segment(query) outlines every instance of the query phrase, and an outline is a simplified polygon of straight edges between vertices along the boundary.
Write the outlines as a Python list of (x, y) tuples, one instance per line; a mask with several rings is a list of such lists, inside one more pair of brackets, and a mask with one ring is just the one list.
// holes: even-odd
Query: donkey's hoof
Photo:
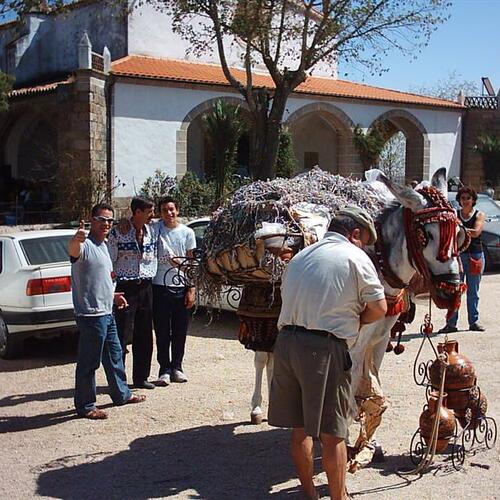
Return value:
[(261, 414), (251, 414), (251, 424), (255, 425), (259, 425), (262, 424), (263, 419), (263, 415)]

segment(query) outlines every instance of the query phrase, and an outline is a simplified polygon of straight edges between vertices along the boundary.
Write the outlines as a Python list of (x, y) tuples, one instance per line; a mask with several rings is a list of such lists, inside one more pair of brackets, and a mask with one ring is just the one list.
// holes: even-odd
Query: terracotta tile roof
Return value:
[(12, 98), (37, 94), (48, 93), (57, 89), (60, 85), (64, 85), (74, 82), (74, 77), (70, 77), (65, 80), (43, 84), (38, 85), (34, 86), (15, 89), (8, 93), (8, 97)]
[[(229, 86), (219, 65), (170, 59), (163, 59), (141, 56), (128, 56), (113, 62), (112, 67), (112, 73), (121, 76), (145, 78), (180, 82), (205, 84)], [(358, 99), (371, 100), (409, 104), (462, 109), (463, 106), (453, 101), (371, 86), (338, 79), (319, 77), (310, 77), (295, 90), (296, 93)], [(269, 75), (263, 74), (254, 74), (254, 86), (273, 87), (273, 83)], [(245, 72), (240, 69), (232, 68), (232, 72), (239, 81), (246, 82)]]

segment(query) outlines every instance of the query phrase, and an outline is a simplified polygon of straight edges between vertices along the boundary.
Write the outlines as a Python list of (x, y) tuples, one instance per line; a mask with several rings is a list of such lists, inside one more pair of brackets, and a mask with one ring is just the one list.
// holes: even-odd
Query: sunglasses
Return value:
[(92, 216), (93, 220), (98, 222), (105, 223), (113, 224), (115, 221), (115, 219), (113, 218), (109, 218), (101, 216)]

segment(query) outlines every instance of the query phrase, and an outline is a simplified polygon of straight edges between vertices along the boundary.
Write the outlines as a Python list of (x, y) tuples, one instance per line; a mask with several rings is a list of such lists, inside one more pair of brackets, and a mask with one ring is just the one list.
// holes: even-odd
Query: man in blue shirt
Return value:
[(80, 333), (76, 370), (75, 405), (78, 415), (91, 419), (106, 419), (108, 414), (96, 407), (96, 396), (95, 373), (102, 362), (106, 375), (112, 400), (117, 405), (142, 402), (146, 398), (142, 395), (132, 395), (127, 385), (122, 352), (113, 315), (113, 302), (120, 310), (129, 306), (122, 293), (114, 293), (114, 285), (112, 277), (113, 268), (105, 240), (112, 226), (114, 213), (113, 208), (107, 204), (98, 204), (92, 208), (90, 234), (86, 236), (83, 220), (75, 235), (69, 242), (68, 248), (72, 266), (72, 294), (77, 325)]

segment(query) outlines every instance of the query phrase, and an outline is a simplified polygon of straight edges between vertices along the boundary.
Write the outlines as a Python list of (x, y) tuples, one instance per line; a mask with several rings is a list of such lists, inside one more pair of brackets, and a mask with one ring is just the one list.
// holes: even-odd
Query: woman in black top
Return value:
[[(481, 239), (481, 233), (483, 229), (485, 218), (485, 214), (474, 207), (477, 201), (477, 193), (472, 187), (463, 187), (457, 192), (456, 199), (462, 208), (457, 212), (459, 217), (471, 238), (471, 242), (467, 250), (466, 250), (459, 255), (463, 266), (463, 270), (461, 274), (462, 281), (465, 281), (467, 285), (467, 307), (469, 326), (469, 330), (476, 331), (483, 331), (486, 329), (478, 322), (479, 318), (478, 306), (479, 300), (479, 288), (485, 262), (484, 257)], [(458, 310), (447, 321), (447, 325), (438, 332), (442, 333), (452, 333), (457, 331)], [(480, 260), (480, 264), (478, 269), (478, 262), (473, 262)]]

